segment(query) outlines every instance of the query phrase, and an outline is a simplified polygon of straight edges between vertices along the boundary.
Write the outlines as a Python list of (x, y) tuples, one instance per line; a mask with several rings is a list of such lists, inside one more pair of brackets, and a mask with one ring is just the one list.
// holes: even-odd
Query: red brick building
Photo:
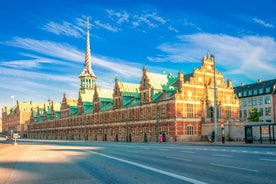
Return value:
[[(201, 67), (188, 74), (179, 71), (177, 76), (153, 73), (148, 71), (145, 66), (142, 70), (141, 79), (139, 84), (121, 82), (116, 76), (113, 90), (103, 89), (97, 87), (96, 82), (96, 77), (91, 66), (90, 56), (89, 29), (87, 35), (85, 67), (83, 71), (80, 75), (80, 84), (79, 97), (77, 100), (67, 99), (65, 93), (60, 107), (60, 111), (55, 113), (56, 115), (49, 116), (50, 112), (48, 106), (43, 107), (48, 109), (40, 112), (39, 109), (32, 109), (31, 120), (28, 124), (28, 138), (49, 139), (84, 140), (117, 141), (133, 141), (137, 142), (150, 141), (157, 141), (160, 131), (165, 137), (166, 141), (175, 141), (179, 142), (200, 140), (204, 138), (203, 124), (213, 124), (213, 118), (214, 100), (216, 100), (218, 122), (222, 120), (235, 121), (239, 120), (239, 102), (234, 96), (233, 86), (231, 81), (224, 82), (223, 74), (217, 71), (214, 66), (214, 57), (211, 57), (209, 52), (203, 59)], [(216, 99), (214, 97), (214, 73), (216, 77)]]

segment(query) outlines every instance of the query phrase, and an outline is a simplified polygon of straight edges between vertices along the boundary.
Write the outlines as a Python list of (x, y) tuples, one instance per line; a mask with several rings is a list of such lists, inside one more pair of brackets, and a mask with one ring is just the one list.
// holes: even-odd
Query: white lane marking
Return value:
[(175, 159), (185, 161), (191, 162), (193, 160), (187, 159), (186, 159), (175, 157), (168, 157), (170, 156), (166, 157), (167, 158)]
[(258, 172), (260, 171), (256, 170), (244, 168), (234, 166), (226, 165), (212, 163), (208, 163), (211, 165), (223, 167), (236, 169), (249, 171), (254, 172)]
[(231, 155), (227, 155), (219, 154), (212, 154), (212, 156), (225, 157), (233, 157)]
[(276, 160), (274, 159), (267, 159), (263, 158), (259, 160), (265, 161), (269, 161), (276, 162)]
[(207, 184), (207, 183), (197, 180), (183, 176), (179, 175), (169, 172), (158, 169), (141, 164), (126, 160), (115, 157), (100, 153), (92, 151), (86, 151), (88, 152), (102, 156), (108, 158), (122, 162), (136, 166), (142, 168), (153, 171), (159, 173), (175, 178), (185, 181), (190, 182), (196, 184)]
[(33, 155), (28, 157), (31, 159), (41, 159), (52, 158), (56, 156), (52, 154), (46, 154), (44, 155)]
[(194, 153), (196, 152), (188, 151), (181, 151), (179, 152), (186, 153)]

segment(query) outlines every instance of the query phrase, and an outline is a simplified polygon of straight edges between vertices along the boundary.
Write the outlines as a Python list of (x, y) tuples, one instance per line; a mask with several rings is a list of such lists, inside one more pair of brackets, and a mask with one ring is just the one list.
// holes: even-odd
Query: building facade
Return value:
[[(213, 120), (214, 100), (216, 100), (218, 121), (225, 120), (232, 122), (237, 121), (239, 117), (239, 103), (237, 98), (235, 98), (231, 80), (224, 82), (223, 74), (216, 70), (214, 58), (208, 52), (207, 56), (203, 57), (201, 67), (188, 74), (179, 71), (177, 76), (153, 73), (148, 71), (146, 67), (142, 68), (141, 79), (139, 84), (122, 82), (116, 76), (113, 90), (103, 89), (97, 87), (95, 75), (91, 65), (90, 56), (89, 29), (87, 29), (85, 64), (83, 71), (80, 75), (80, 87), (78, 99), (67, 99), (66, 94), (64, 94), (60, 108), (60, 110), (49, 115), (49, 111), (45, 110), (49, 106), (44, 106), (44, 110), (42, 109), (32, 109), (30, 121), (28, 124), (28, 137), (38, 139), (90, 140), (111, 141), (133, 141), (137, 142), (152, 141), (157, 141), (160, 133), (164, 135), (166, 141), (177, 141), (179, 142), (201, 140), (203, 136), (202, 124), (213, 124)], [(214, 99), (214, 89), (216, 89), (216, 99)]]
[(26, 131), (27, 126), (27, 122), (30, 122), (31, 114), (31, 109), (37, 107), (43, 108), (44, 105), (42, 104), (37, 104), (30, 102), (23, 102), (17, 101), (15, 106), (14, 106), (10, 108), (6, 106), (5, 105), (2, 109), (2, 132), (6, 135), (11, 135), (14, 133), (18, 133), (23, 137), (27, 135), (27, 129)]
[(240, 119), (243, 122), (251, 121), (250, 120), (251, 117), (250, 112), (252, 113), (252, 110), (255, 109), (259, 117), (255, 120), (261, 123), (263, 123), (268, 122), (266, 123), (276, 122), (276, 79), (272, 79), (272, 80), (263, 81), (259, 80), (255, 83), (250, 84), (246, 85), (242, 83), (241, 85), (234, 88), (236, 97), (238, 97), (240, 102), (240, 109), (239, 113)]

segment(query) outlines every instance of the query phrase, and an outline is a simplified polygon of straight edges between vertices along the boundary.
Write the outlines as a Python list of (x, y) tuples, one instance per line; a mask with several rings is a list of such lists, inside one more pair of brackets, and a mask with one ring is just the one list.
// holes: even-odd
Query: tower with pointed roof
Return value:
[(90, 25), (89, 23), (89, 19), (87, 16), (87, 33), (86, 46), (85, 63), (84, 68), (82, 72), (79, 76), (80, 80), (80, 89), (79, 89), (81, 97), (83, 101), (92, 101), (95, 90), (96, 84), (96, 79), (97, 79), (92, 69), (91, 64), (90, 45), (90, 38), (89, 29)]

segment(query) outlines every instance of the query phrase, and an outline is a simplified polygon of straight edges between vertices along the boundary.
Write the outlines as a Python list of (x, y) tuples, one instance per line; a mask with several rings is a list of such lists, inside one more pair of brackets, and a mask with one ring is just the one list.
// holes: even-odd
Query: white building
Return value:
[(247, 122), (250, 115), (250, 110), (256, 108), (259, 113), (259, 122), (276, 122), (276, 78), (271, 80), (264, 81), (258, 80), (258, 82), (246, 85), (242, 82), (241, 86), (234, 87), (235, 95), (239, 100), (240, 102), (240, 110), (239, 114), (240, 116), (240, 120), (244, 122)]

